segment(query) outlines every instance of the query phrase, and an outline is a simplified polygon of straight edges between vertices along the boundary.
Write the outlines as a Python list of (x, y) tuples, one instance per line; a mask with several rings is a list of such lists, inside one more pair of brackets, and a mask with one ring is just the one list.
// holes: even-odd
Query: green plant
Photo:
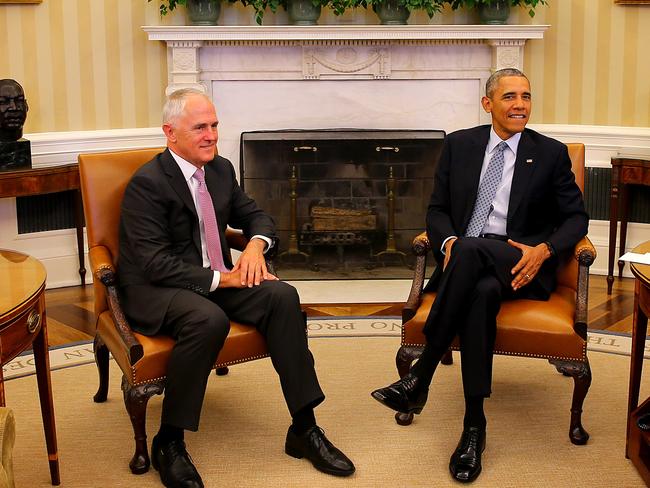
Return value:
[[(235, 3), (240, 2), (244, 6), (252, 6), (254, 10), (255, 14), (255, 19), (257, 24), (261, 25), (264, 14), (266, 9), (269, 8), (274, 14), (280, 6), (284, 7), (286, 10), (287, 4), (287, 0), (227, 0), (231, 3)], [(320, 0), (314, 0), (314, 4), (321, 3)]]
[[(180, 5), (185, 6), (188, 0), (160, 0), (160, 4), (159, 9), (161, 15), (163, 16), (173, 10)], [(216, 3), (221, 0), (210, 0)], [(149, 3), (153, 0), (148, 0)]]
[[(452, 9), (455, 10), (461, 7), (469, 9), (482, 5), (493, 3), (494, 0), (448, 0), (444, 3), (449, 3)], [(519, 6), (529, 8), (528, 13), (530, 17), (534, 17), (535, 13), (534, 9), (539, 5), (548, 5), (548, 0), (509, 0), (511, 6), (515, 7)]]
[[(426, 12), (430, 19), (436, 14), (435, 13), (440, 12), (446, 0), (397, 0), (397, 3), (405, 7), (410, 11), (422, 10)], [(366, 8), (374, 8), (386, 0), (352, 0), (358, 6)]]

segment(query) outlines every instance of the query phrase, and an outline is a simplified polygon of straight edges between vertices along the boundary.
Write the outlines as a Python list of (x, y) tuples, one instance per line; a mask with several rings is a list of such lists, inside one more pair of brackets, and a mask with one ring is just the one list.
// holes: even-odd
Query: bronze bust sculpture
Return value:
[(22, 86), (13, 79), (0, 79), (0, 170), (8, 170), (31, 165), (31, 153), (29, 141), (22, 139), (24, 125), (29, 107)]

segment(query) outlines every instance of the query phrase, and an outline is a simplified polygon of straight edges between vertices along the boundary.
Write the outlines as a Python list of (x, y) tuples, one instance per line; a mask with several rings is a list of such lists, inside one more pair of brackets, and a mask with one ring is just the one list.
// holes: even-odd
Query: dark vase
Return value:
[(405, 25), (410, 15), (410, 10), (406, 7), (398, 0), (384, 0), (376, 6), (375, 10), (379, 18), (382, 25)]
[(217, 25), (217, 21), (219, 17), (221, 9), (221, 0), (187, 0), (186, 6), (187, 16), (191, 25)]
[(487, 4), (481, 4), (478, 6), (480, 23), (484, 24), (497, 24), (499, 25), (506, 24), (510, 13), (510, 0), (493, 0)]
[(313, 0), (288, 0), (287, 5), (287, 9), (290, 23), (294, 25), (316, 25), (321, 13), (321, 5), (314, 5)]

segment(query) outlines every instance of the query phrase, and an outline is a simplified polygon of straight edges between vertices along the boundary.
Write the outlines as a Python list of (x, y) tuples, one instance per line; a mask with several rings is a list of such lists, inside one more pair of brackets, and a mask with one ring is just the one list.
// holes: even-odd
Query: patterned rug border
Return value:
[[(309, 337), (313, 339), (350, 338), (392, 337), (401, 337), (401, 318), (397, 316), (373, 316), (369, 317), (347, 316), (317, 317), (309, 318), (307, 326)], [(55, 370), (87, 364), (94, 362), (94, 357), (92, 340), (50, 348), (50, 364), (51, 370)], [(621, 332), (588, 330), (588, 350), (630, 356), (632, 339), (630, 334)], [(25, 352), (3, 366), (3, 374), (5, 381), (35, 374), (33, 353)], [(645, 358), (650, 359), (650, 340), (646, 340)]]

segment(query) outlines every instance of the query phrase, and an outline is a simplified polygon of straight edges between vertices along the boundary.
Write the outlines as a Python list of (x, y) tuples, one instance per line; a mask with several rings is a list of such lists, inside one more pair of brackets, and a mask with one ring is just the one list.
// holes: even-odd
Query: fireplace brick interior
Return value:
[(413, 259), (409, 250), (413, 237), (424, 230), (426, 209), (433, 186), (433, 175), (441, 150), (444, 132), (437, 130), (384, 130), (331, 129), (327, 130), (291, 130), (246, 132), (241, 135), (240, 179), (244, 189), (268, 213), (275, 219), (280, 239), (279, 257), (275, 262), (282, 279), (369, 279), (411, 278)]

